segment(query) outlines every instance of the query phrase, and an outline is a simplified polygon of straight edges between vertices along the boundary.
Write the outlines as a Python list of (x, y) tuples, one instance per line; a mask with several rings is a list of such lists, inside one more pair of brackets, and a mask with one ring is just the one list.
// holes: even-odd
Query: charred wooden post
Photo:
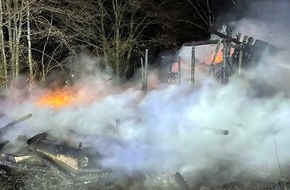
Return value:
[[(243, 55), (243, 51), (240, 50), (239, 52), (238, 67), (238, 76), (241, 77), (242, 77), (242, 69)], [(240, 47), (244, 46), (242, 45), (244, 44), (240, 44)]]
[(141, 56), (140, 60), (141, 68), (141, 74), (142, 84), (141, 89), (143, 89), (145, 79), (144, 76), (144, 60)]
[[(32, 114), (28, 114), (24, 116), (10, 123), (9, 123), (3, 127), (1, 128), (0, 129), (0, 141), (2, 141), (2, 138), (3, 134), (7, 133), (8, 130), (11, 130), (11, 126), (12, 127), (32, 117)], [(5, 142), (0, 142), (0, 152), (7, 143), (8, 145), (8, 141), (3, 141)]]
[(205, 41), (196, 41), (184, 43), (184, 46), (196, 46), (207, 45), (216, 44), (220, 41), (218, 40), (207, 40)]
[[(222, 84), (226, 84), (228, 81), (227, 71), (228, 59), (228, 44), (226, 40), (224, 40), (222, 41), (223, 45), (223, 50), (222, 48), (223, 56), (223, 61), (222, 65), (221, 78), (221, 82)], [(226, 26), (223, 26), (222, 33), (225, 33), (226, 31)]]
[[(213, 59), (210, 65), (209, 75), (212, 75), (210, 74), (214, 73), (214, 66), (218, 52), (219, 52), (221, 44), (222, 44), (223, 39), (221, 38), (222, 39), (218, 40), (217, 46), (216, 46), (214, 54)], [(221, 30), (221, 34), (226, 34), (227, 32), (227, 26), (225, 25), (224, 24)]]
[(195, 58), (196, 60), (195, 55), (195, 46), (192, 47), (191, 63), (191, 84), (193, 85), (195, 82), (195, 67), (196, 63), (194, 62), (196, 61)]
[(178, 84), (181, 85), (181, 74), (182, 76), (181, 69), (181, 58), (179, 55), (178, 62)]
[(32, 114), (28, 114), (24, 116), (10, 123), (9, 123), (5, 126), (1, 128), (0, 129), (0, 134), (5, 133), (9, 128), (18, 124), (32, 117)]
[(145, 52), (145, 88), (147, 92), (148, 82), (148, 49), (146, 49)]
[(218, 41), (220, 42), (218, 42), (216, 47), (215, 50), (214, 54), (213, 59), (210, 65), (209, 75), (212, 75), (210, 74), (214, 73), (214, 66), (219, 49), (220, 51), (221, 40)]
[(143, 64), (143, 59), (142, 60), (141, 65), (143, 65), (142, 70), (142, 90), (145, 92), (147, 92), (148, 84), (148, 49), (146, 49), (145, 52), (145, 64)]
[(227, 70), (226, 72), (227, 66), (227, 49), (228, 51), (227, 43), (225, 42), (223, 42), (223, 50), (222, 48), (223, 58), (222, 66), (221, 75), (221, 82), (222, 84), (226, 84), (227, 82)]

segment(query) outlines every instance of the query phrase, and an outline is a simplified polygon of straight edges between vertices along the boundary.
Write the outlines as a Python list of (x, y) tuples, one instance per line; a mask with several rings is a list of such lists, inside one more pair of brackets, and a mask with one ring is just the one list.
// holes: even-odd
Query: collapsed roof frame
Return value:
[[(216, 44), (216, 46), (212, 62), (211, 62), (209, 71), (209, 75), (215, 75), (218, 80), (223, 84), (228, 84), (230, 76), (237, 72), (240, 77), (242, 75), (242, 71), (248, 68), (256, 65), (260, 59), (263, 53), (268, 52), (266, 53), (275, 54), (282, 50), (269, 43), (258, 39), (256, 40), (252, 37), (245, 35), (242, 40), (240, 32), (234, 38), (232, 35), (232, 31), (228, 27), (224, 25), (220, 32), (211, 28), (209, 32), (219, 37), (219, 39), (202, 41), (196, 41), (185, 43), (184, 46), (192, 46), (191, 71), (191, 83), (194, 84), (195, 82), (195, 69), (196, 63), (195, 48), (196, 46), (209, 45)], [(221, 48), (223, 54), (223, 58), (221, 64), (216, 64), (220, 67), (216, 72), (216, 67), (215, 63), (218, 51), (220, 51)], [(178, 73), (179, 80), (180, 82), (181, 73)], [(231, 55), (231, 49), (235, 50)], [(180, 68), (178, 72), (181, 72)]]

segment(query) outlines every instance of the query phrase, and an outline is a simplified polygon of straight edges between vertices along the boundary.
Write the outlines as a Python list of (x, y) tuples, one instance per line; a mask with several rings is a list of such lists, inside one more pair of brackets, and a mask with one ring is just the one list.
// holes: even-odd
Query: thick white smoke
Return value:
[[(19, 135), (25, 134), (32, 135), (42, 131), (50, 131), (58, 137), (75, 142), (82, 142), (86, 146), (92, 146), (104, 154), (103, 164), (109, 167), (125, 167), (128, 171), (141, 170), (148, 172), (161, 172), (181, 171), (188, 179), (201, 175), (203, 170), (208, 172), (225, 176), (222, 180), (237, 180), (242, 172), (262, 178), (275, 180), (286, 174), (279, 171), (279, 163), (284, 173), (290, 163), (289, 141), (290, 131), (290, 106), (288, 78), (290, 74), (289, 57), (285, 51), (273, 56), (265, 55), (260, 62), (258, 67), (248, 73), (244, 80), (234, 76), (228, 85), (223, 85), (211, 78), (203, 79), (195, 89), (186, 84), (179, 86), (163, 84), (145, 94), (135, 87), (123, 89), (114, 86), (102, 77), (92, 77), (77, 84), (77, 95), (70, 97), (78, 102), (70, 106), (56, 109), (35, 104), (37, 97), (23, 99), (19, 96), (9, 99), (1, 100), (1, 110), (7, 117), (1, 118), (1, 124), (32, 112), (33, 117), (19, 125), (17, 129), (3, 138), (14, 139)], [(250, 33), (256, 39), (267, 40), (268, 31), (266, 23), (250, 20), (243, 20), (238, 22), (235, 32)], [(116, 130), (108, 134), (106, 130), (115, 125), (116, 120), (122, 121)], [(229, 130), (229, 135), (218, 134), (219, 129)], [(232, 168), (223, 170), (219, 167), (225, 163)], [(289, 45), (282, 44), (280, 40), (278, 45)], [(252, 30), (247, 30), (249, 25)], [(72, 130), (76, 133), (68, 132)]]

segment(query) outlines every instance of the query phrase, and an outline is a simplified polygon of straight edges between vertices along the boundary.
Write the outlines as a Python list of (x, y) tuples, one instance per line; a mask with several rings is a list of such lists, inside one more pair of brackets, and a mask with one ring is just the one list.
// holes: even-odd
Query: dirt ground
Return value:
[(129, 175), (121, 171), (113, 171), (110, 173), (100, 175), (94, 174), (82, 176), (74, 176), (70, 174), (57, 171), (47, 166), (36, 166), (21, 164), (22, 165), (17, 165), (6, 162), (2, 162), (0, 172), (0, 178), (1, 190), (41, 190), (45, 189), (50, 190), (60, 190), (64, 189), (71, 190), (192, 190), (269, 190), (285, 190), (290, 189), (290, 184), (286, 179), (282, 179), (279, 181), (262, 181), (257, 179), (236, 181), (220, 184), (216, 181), (213, 183), (218, 184), (214, 186), (212, 181), (205, 176), (199, 180), (193, 183), (194, 180), (182, 178), (181, 173), (157, 175), (146, 175), (141, 172), (136, 172), (135, 174)]

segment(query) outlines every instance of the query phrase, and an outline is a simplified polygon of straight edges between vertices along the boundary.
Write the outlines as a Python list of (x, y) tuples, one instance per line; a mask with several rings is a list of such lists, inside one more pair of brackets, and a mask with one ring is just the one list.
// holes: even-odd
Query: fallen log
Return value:
[(46, 139), (47, 135), (47, 133), (41, 133), (27, 140), (27, 142), (33, 150), (35, 152), (43, 157), (50, 159), (58, 164), (67, 170), (69, 170), (72, 172), (79, 170), (80, 168), (84, 168), (88, 166), (89, 159), (88, 158), (84, 150), (80, 148), (70, 146), (64, 143), (60, 143), (52, 141), (53, 140)]
[(2, 142), (3, 139), (2, 138), (5, 133), (7, 133), (8, 130), (11, 130), (11, 126), (12, 127), (32, 117), (32, 114), (28, 114), (14, 121), (9, 123), (1, 128), (0, 129), (0, 151), (2, 151), (5, 146), (10, 142), (8, 141), (7, 140)]

